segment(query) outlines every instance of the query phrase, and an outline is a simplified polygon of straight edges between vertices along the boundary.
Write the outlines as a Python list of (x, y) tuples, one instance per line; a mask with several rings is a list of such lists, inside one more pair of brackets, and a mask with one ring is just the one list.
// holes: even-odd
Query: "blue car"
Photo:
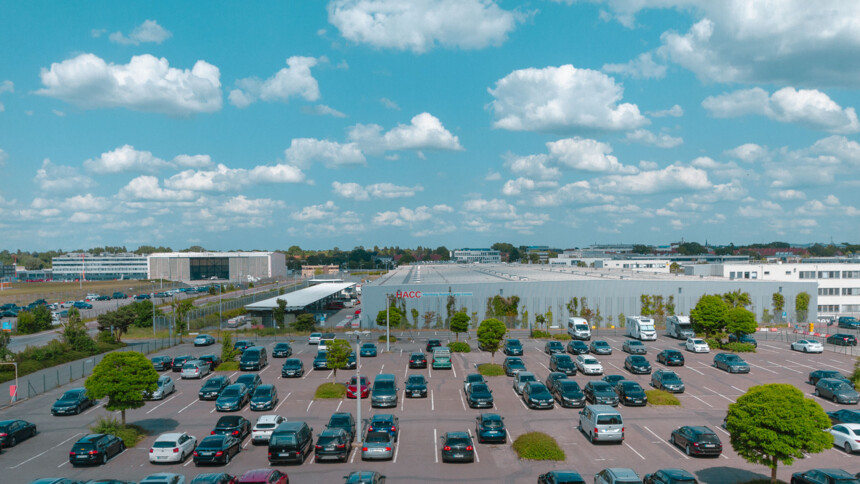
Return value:
[(476, 435), (479, 443), (490, 442), (505, 443), (507, 438), (507, 434), (505, 426), (503, 422), (504, 418), (495, 413), (481, 413), (476, 419)]
[(377, 349), (376, 344), (372, 343), (363, 343), (360, 349), (360, 357), (377, 357)]
[(91, 309), (93, 308), (92, 304), (82, 301), (77, 301), (73, 303), (73, 307), (80, 309)]

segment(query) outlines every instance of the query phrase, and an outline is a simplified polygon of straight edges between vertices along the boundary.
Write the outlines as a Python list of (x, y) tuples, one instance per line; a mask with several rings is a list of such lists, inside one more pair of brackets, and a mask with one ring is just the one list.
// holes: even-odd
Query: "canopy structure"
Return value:
[(337, 283), (322, 283), (310, 287), (253, 303), (245, 306), (248, 311), (270, 311), (278, 306), (278, 299), (286, 301), (286, 311), (299, 311), (317, 302), (335, 295), (348, 288), (357, 285), (353, 282), (339, 282)]

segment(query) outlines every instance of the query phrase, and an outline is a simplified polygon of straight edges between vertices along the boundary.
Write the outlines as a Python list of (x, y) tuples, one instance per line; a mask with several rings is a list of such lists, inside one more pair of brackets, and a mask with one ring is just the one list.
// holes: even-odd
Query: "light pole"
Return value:
[(222, 314), (221, 295), (222, 287), (220, 283), (219, 285), (219, 331), (219, 335), (222, 328)]
[(356, 338), (356, 373), (357, 409), (356, 420), (358, 428), (357, 431), (357, 442), (360, 448), (363, 435), (363, 423), (361, 419), (361, 397), (362, 399), (360, 372), (360, 340), (361, 336), (366, 336), (371, 333), (368, 331), (353, 330), (355, 331), (347, 331), (346, 334), (353, 334)]
[(389, 302), (390, 294), (386, 294), (386, 353), (390, 352), (390, 304)]
[[(152, 319), (153, 333), (154, 339), (158, 339), (156, 337), (155, 315), (155, 302), (154, 297), (151, 301), (153, 311), (152, 314)], [(151, 281), (153, 288), (153, 292), (154, 294), (155, 286), (155, 282)]]

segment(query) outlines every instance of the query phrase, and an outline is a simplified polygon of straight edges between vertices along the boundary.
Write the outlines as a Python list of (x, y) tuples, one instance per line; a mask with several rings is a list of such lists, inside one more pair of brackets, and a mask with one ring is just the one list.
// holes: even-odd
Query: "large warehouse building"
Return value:
[(88, 253), (70, 253), (52, 258), (53, 280), (60, 281), (85, 280), (91, 281), (102, 280), (147, 279), (147, 256), (128, 253), (95, 255)]
[(787, 321), (796, 321), (795, 296), (803, 291), (810, 295), (808, 321), (816, 321), (818, 286), (814, 281), (770, 281), (670, 274), (637, 273), (617, 269), (563, 268), (540, 265), (498, 264), (478, 265), (403, 265), (375, 281), (363, 285), (362, 326), (374, 326), (377, 313), (386, 308), (386, 298), (392, 298), (397, 306), (405, 309), (410, 324), (420, 327), (444, 327), (440, 323), (456, 310), (465, 309), (475, 324), (486, 318), (490, 307), (497, 311), (504, 305), (517, 316), (506, 318), (509, 325), (523, 325), (524, 311), (528, 312), (532, 324), (536, 314), (551, 311), (551, 325), (561, 326), (570, 315), (574, 297), (578, 311), (585, 305), (592, 311), (600, 311), (602, 328), (617, 325), (620, 315), (640, 315), (644, 296), (655, 306), (659, 300), (666, 312), (671, 304), (675, 314), (689, 314), (703, 294), (721, 294), (738, 290), (749, 293), (757, 320), (761, 321), (764, 309), (774, 316), (773, 293), (781, 293), (785, 301), (784, 309)]
[(286, 277), (285, 254), (277, 252), (174, 252), (170, 253), (153, 253), (148, 258), (148, 279), (162, 279), (188, 282), (210, 280), (221, 280), (241, 282), (253, 281), (262, 279)]

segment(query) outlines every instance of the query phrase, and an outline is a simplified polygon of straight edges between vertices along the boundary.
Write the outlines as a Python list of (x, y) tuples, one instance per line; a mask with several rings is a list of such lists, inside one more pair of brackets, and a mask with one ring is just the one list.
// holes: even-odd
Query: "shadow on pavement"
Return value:
[(764, 479), (769, 481), (770, 477), (768, 471), (768, 475), (747, 470), (723, 466), (721, 467), (713, 467), (700, 470), (694, 472), (699, 482), (703, 484), (723, 484), (733, 482), (746, 482), (758, 479)]
[(158, 419), (147, 419), (130, 422), (129, 423), (140, 426), (146, 431), (148, 435), (155, 435), (176, 430), (178, 427), (178, 421), (171, 419), (166, 419), (160, 418)]

